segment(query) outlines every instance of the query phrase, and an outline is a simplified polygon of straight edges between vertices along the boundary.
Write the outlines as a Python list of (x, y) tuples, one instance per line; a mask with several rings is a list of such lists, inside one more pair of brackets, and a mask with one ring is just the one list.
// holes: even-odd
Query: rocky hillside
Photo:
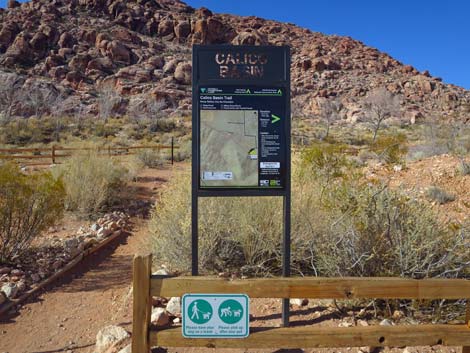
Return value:
[[(206, 8), (195, 9), (177, 0), (37, 0), (21, 4), (14, 0), (10, 0), (7, 9), (0, 9), (0, 81), (6, 82), (18, 91), (27, 92), (43, 105), (41, 112), (47, 114), (57, 102), (45, 102), (45, 96), (61, 96), (60, 107), (64, 113), (76, 113), (77, 109), (90, 114), (99, 114), (101, 101), (113, 102), (111, 109), (116, 114), (125, 114), (135, 102), (160, 101), (159, 107), (178, 114), (188, 114), (191, 106), (190, 88), (191, 48), (192, 43), (212, 44), (221, 43), (290, 45), (292, 49), (292, 85), (294, 114), (310, 116), (318, 113), (319, 98), (338, 97), (343, 104), (342, 115), (345, 120), (354, 121), (361, 118), (361, 101), (373, 87), (384, 86), (389, 90), (403, 96), (403, 117), (412, 121), (422, 118), (432, 112), (445, 119), (470, 120), (470, 92), (454, 85), (446, 84), (426, 71), (419, 72), (411, 66), (402, 64), (388, 55), (348, 37), (325, 35), (289, 24), (253, 17), (243, 17), (224, 14), (215, 14)], [(37, 115), (39, 109), (33, 109), (22, 99), (10, 99), (11, 115)]]

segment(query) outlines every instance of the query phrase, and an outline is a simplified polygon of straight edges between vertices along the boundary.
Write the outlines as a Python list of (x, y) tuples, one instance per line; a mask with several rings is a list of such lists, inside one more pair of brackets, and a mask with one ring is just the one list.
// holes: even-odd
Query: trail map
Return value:
[(201, 186), (217, 186), (258, 187), (258, 110), (201, 110), (201, 169), (202, 175)]

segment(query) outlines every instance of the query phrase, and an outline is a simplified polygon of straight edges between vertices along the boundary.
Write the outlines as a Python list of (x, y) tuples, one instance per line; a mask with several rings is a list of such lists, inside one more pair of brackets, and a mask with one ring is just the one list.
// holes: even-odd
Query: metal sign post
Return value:
[[(198, 275), (198, 197), (269, 196), (283, 196), (283, 263), (282, 276), (290, 276), (291, 159), (290, 82), (290, 49), (286, 46), (236, 46), (224, 45), (202, 46), (195, 45), (193, 49), (192, 96), (192, 275)], [(284, 326), (289, 326), (289, 299), (283, 299), (282, 321)]]

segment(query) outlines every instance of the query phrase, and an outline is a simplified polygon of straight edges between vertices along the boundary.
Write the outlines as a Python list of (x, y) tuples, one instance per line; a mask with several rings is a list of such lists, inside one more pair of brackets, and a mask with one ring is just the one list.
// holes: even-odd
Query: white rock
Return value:
[(301, 307), (299, 306), (304, 306), (308, 305), (309, 302), (308, 299), (296, 298), (292, 298), (294, 299), (290, 299), (290, 303), (291, 305), (295, 305)]
[(117, 353), (132, 353), (131, 349), (132, 350), (131, 344), (128, 345), (124, 348)]
[(97, 233), (98, 237), (105, 237), (109, 236), (112, 232), (110, 229), (102, 228), (100, 229), (99, 229)]
[(156, 325), (157, 326), (164, 326), (168, 325), (169, 321), (169, 317), (168, 314), (164, 308), (157, 307), (152, 309), (151, 320), (152, 324)]
[(105, 327), (99, 331), (96, 337), (95, 353), (104, 353), (108, 349), (114, 345), (130, 337), (129, 333), (121, 327), (113, 325)]
[(166, 309), (169, 313), (175, 316), (177, 316), (181, 315), (181, 302), (180, 297), (172, 297), (167, 304)]
[(382, 326), (391, 326), (394, 324), (388, 319), (383, 319), (380, 323), (379, 325)]
[(156, 275), (169, 275), (169, 272), (165, 269), (160, 269), (158, 270), (152, 274)]
[(18, 288), (16, 284), (14, 283), (6, 283), (2, 285), (1, 290), (6, 296), (7, 298), (12, 299), (16, 296), (18, 292)]
[(97, 232), (101, 227), (96, 223), (94, 223), (90, 228), (93, 232)]

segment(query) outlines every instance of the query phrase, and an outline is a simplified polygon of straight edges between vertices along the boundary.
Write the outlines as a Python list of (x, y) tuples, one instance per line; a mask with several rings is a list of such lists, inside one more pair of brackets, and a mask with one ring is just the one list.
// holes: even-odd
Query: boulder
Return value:
[(113, 64), (111, 60), (107, 57), (103, 57), (101, 58), (92, 59), (92, 60), (88, 62), (87, 69), (88, 70), (98, 70), (107, 73), (112, 73), (113, 71)]
[(4, 24), (3, 25), (0, 31), (0, 52), (4, 52), (10, 45), (14, 41), (16, 36), (19, 31), (18, 25), (14, 23), (9, 22)]
[(181, 315), (181, 301), (180, 297), (172, 297), (168, 302), (167, 306), (166, 307), (166, 311), (171, 314), (175, 316), (177, 316)]
[(8, 0), (7, 7), (7, 8), (11, 9), (16, 8), (21, 6), (21, 3), (19, 1), (13, 0)]
[(59, 38), (58, 44), (60, 48), (72, 48), (75, 43), (74, 37), (68, 32), (65, 32), (61, 34)]
[(76, 71), (83, 72), (85, 71), (89, 62), (91, 58), (88, 54), (76, 54), (70, 61), (68, 65), (71, 69)]
[(113, 325), (105, 327), (98, 332), (96, 339), (95, 349), (94, 353), (103, 353), (107, 350), (125, 340), (130, 337), (129, 333), (121, 327)]
[(18, 292), (18, 287), (15, 283), (9, 282), (4, 284), (3, 284), (0, 290), (0, 291), (4, 293), (8, 299), (14, 299), (16, 296)]
[(115, 61), (123, 62), (129, 64), (132, 62), (132, 53), (130, 49), (125, 45), (119, 41), (113, 40), (107, 46), (107, 53), (110, 58)]
[(169, 74), (174, 73), (177, 66), (180, 61), (181, 63), (181, 60), (179, 59), (171, 59), (170, 61), (166, 62), (164, 66), (163, 67), (163, 71), (165, 74)]
[(189, 22), (187, 21), (181, 21), (177, 23), (177, 24), (174, 28), (174, 30), (175, 34), (178, 39), (186, 39), (189, 35), (191, 32), (191, 26)]
[(158, 26), (158, 35), (163, 37), (174, 33), (174, 25), (172, 20), (168, 19), (161, 21)]
[(167, 312), (164, 308), (158, 307), (152, 309), (151, 319), (151, 323), (156, 326), (160, 327), (163, 326), (167, 326), (169, 323), (169, 316)]
[(179, 62), (177, 66), (174, 73), (174, 77), (176, 81), (182, 84), (190, 84), (191, 82), (191, 72), (192, 68), (190, 63), (188, 62)]
[(240, 33), (232, 40), (232, 44), (237, 45), (265, 45), (269, 44), (265, 36), (256, 30), (251, 30), (253, 31), (245, 31)]

